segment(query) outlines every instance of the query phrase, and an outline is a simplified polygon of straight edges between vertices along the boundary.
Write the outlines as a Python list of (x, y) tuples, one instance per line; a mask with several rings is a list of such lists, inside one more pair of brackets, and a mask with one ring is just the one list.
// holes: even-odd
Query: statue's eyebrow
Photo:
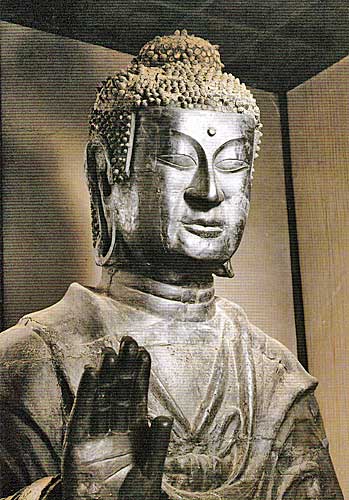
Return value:
[[(183, 132), (173, 128), (170, 128), (169, 131), (170, 135), (173, 134), (179, 138), (184, 139), (194, 148), (196, 152), (200, 155), (206, 156), (203, 148), (197, 140), (191, 136)], [(244, 151), (248, 157), (248, 151), (246, 148), (246, 139), (243, 137), (236, 137), (238, 138), (231, 139), (227, 141), (217, 148), (213, 156), (214, 161), (219, 154), (219, 153), (225, 149), (226, 147), (238, 145), (243, 146)]]
[(200, 154), (204, 154), (204, 151), (202, 147), (198, 141), (191, 136), (186, 134), (185, 133), (175, 129), (170, 128), (170, 134), (178, 135), (181, 139), (182, 138), (186, 139), (195, 150)]

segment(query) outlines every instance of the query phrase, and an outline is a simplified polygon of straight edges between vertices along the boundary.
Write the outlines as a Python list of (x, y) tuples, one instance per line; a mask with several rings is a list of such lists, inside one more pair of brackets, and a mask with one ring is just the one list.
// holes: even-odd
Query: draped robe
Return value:
[(104, 347), (113, 347), (117, 352), (121, 336), (130, 335), (150, 352), (152, 359), (149, 399), (149, 416), (173, 415), (174, 424), (162, 487), (171, 499), (234, 500), (338, 500), (343, 498), (332, 465), (318, 407), (313, 393), (317, 383), (285, 347), (250, 324), (243, 310), (235, 304), (213, 296), (210, 290), (190, 292), (179, 287), (168, 287), (166, 293), (149, 294), (146, 289), (137, 290), (120, 282), (117, 299), (103, 292), (72, 283), (63, 299), (52, 307), (26, 316), (16, 326), (0, 334), (0, 413), (0, 498), (20, 491), (14, 498), (58, 498), (60, 465), (63, 440), (69, 414), (84, 366), (97, 364)]

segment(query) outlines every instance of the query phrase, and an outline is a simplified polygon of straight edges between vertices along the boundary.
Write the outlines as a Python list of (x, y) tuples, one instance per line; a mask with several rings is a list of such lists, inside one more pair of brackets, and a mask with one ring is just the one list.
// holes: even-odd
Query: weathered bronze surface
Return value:
[(52, 498), (156, 500), (162, 498), (216, 500), (336, 500), (343, 499), (333, 469), (319, 411), (313, 393), (317, 383), (286, 348), (250, 324), (241, 307), (214, 296), (213, 275), (232, 276), (229, 260), (239, 246), (248, 214), (253, 167), (261, 134), (258, 109), (249, 91), (233, 77), (222, 73), (218, 50), (201, 39), (178, 33), (171, 37), (158, 38), (146, 45), (130, 71), (107, 80), (99, 91), (91, 120), (91, 138), (86, 151), (86, 169), (90, 192), (97, 263), (103, 266), (101, 283), (94, 289), (72, 284), (61, 301), (48, 309), (25, 316), (16, 326), (0, 335), (1, 375), (0, 496), (25, 499)]

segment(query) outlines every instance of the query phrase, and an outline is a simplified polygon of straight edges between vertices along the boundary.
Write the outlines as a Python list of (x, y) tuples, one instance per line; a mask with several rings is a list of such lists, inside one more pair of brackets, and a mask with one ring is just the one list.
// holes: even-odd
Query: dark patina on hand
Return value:
[(66, 435), (62, 468), (62, 488), (64, 500), (71, 499), (102, 500), (111, 499), (134, 500), (156, 500), (165, 497), (161, 490), (162, 475), (170, 437), (172, 421), (169, 417), (160, 416), (150, 422), (147, 415), (147, 403), (151, 362), (149, 353), (130, 337), (124, 337), (121, 342), (118, 356), (111, 347), (104, 351), (99, 369), (87, 367), (82, 375)]

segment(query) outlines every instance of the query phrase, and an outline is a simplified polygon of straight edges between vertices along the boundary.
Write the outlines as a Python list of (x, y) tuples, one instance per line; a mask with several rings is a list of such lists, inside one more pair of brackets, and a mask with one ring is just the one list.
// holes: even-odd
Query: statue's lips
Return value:
[(198, 236), (208, 238), (216, 238), (222, 234), (223, 230), (222, 224), (215, 222), (209, 222), (199, 220), (201, 221), (182, 221), (183, 224), (186, 230)]

